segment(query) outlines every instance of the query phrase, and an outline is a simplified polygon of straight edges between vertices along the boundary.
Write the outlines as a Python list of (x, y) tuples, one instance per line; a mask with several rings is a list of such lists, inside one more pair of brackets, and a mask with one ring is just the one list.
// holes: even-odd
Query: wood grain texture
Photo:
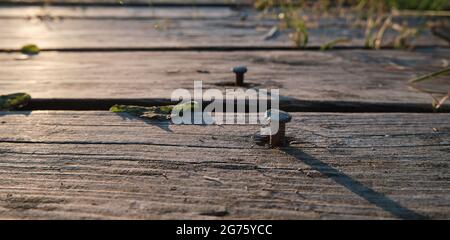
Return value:
[(120, 20), (133, 19), (204, 19), (216, 18), (214, 19), (229, 18), (231, 19), (239, 17), (239, 12), (229, 7), (147, 7), (94, 7), (66, 7), (50, 6), (52, 5), (44, 7), (26, 6), (19, 7), (11, 6), (0, 7), (0, 18), (7, 19), (20, 19), (45, 18), (57, 20), (58, 18), (67, 19), (116, 19)]
[(125, 5), (123, 6), (132, 5), (165, 5), (170, 4), (193, 5), (237, 5), (247, 5), (252, 4), (253, 0), (120, 0), (122, 1), (116, 0), (0, 0), (0, 3), (21, 4), (31, 4), (54, 5), (96, 5), (94, 4), (102, 5)]
[(450, 215), (449, 173), (450, 145), (450, 114), (324, 114), (296, 113), (286, 131), (292, 146), (279, 149), (269, 149), (255, 144), (254, 136), (259, 130), (259, 126), (243, 125), (201, 126), (186, 125), (182, 126), (158, 122), (147, 122), (105, 112), (54, 112), (37, 111), (0, 113), (0, 217), (27, 219), (113, 219), (117, 218), (134, 219), (313, 219), (376, 219), (397, 218), (406, 219), (427, 218), (448, 219)]
[[(252, 47), (272, 48), (277, 47), (295, 47), (295, 43), (289, 38), (290, 30), (280, 30), (278, 34), (270, 40), (266, 38), (271, 29), (278, 25), (278, 21), (272, 18), (263, 17), (252, 9), (234, 9), (217, 7), (213, 9), (200, 7), (196, 8), (180, 8), (170, 13), (164, 8), (119, 8), (115, 9), (98, 7), (88, 8), (49, 7), (44, 9), (37, 7), (2, 7), (0, 11), (0, 30), (2, 34), (0, 41), (0, 49), (7, 50), (19, 49), (22, 45), (32, 42), (44, 49), (60, 49), (99, 48), (103, 49), (118, 48), (197, 48)], [(319, 47), (335, 39), (347, 38), (352, 40), (336, 46), (365, 47), (364, 27), (353, 27), (354, 21), (349, 21), (343, 18), (336, 19), (324, 18), (316, 23), (312, 23), (309, 29), (309, 47)], [(423, 46), (448, 46), (448, 42), (434, 36), (429, 30), (424, 30), (421, 35), (414, 40), (413, 44)], [(387, 30), (384, 40), (384, 46), (393, 46), (394, 33)], [(420, 21), (418, 25), (424, 24)]]
[[(193, 81), (202, 81), (205, 89), (215, 88), (224, 90), (233, 86), (223, 86), (227, 83), (233, 83), (235, 77), (230, 68), (239, 65), (247, 65), (249, 69), (245, 80), (252, 88), (267, 89), (279, 88), (283, 97), (307, 100), (412, 103), (431, 104), (431, 98), (428, 94), (420, 93), (410, 88), (406, 83), (410, 78), (441, 69), (450, 62), (450, 51), (446, 49), (431, 49), (413, 52), (385, 50), (379, 51), (362, 50), (317, 52), (311, 51), (298, 51), (292, 52), (276, 51), (204, 52), (100, 52), (76, 53), (44, 52), (29, 60), (17, 61), (18, 54), (0, 54), (2, 65), (0, 69), (0, 94), (15, 92), (28, 92), (34, 98), (107, 98), (115, 99), (140, 98), (160, 98), (169, 99), (174, 89), (183, 88), (193, 91)], [(425, 87), (445, 91), (450, 87), (448, 77), (428, 83)]]

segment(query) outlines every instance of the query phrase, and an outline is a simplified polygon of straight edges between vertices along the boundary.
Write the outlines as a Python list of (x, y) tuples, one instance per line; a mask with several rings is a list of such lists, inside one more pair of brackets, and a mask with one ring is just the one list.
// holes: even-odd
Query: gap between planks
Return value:
[[(409, 103), (378, 102), (336, 101), (323, 101), (303, 100), (292, 99), (288, 100), (279, 100), (279, 109), (290, 112), (304, 112), (359, 113), (436, 113), (434, 112), (446, 113), (450, 112), (450, 105), (444, 105), (436, 111), (432, 108), (431, 104)], [(114, 104), (145, 106), (156, 106), (171, 105), (179, 103), (168, 99), (106, 99), (102, 98), (98, 99), (94, 98), (88, 99), (51, 99), (37, 98), (31, 100), (28, 105), (21, 109), (23, 111), (46, 110), (69, 110), (88, 111), (109, 110)], [(248, 112), (250, 108), (248, 102), (245, 103), (245, 111)], [(207, 101), (203, 101), (203, 108), (211, 102)], [(237, 103), (233, 101), (234, 109), (236, 109)], [(224, 103), (223, 109), (226, 109), (226, 103)], [(267, 105), (270, 106), (270, 100)]]
[[(157, 47), (86, 47), (74, 48), (70, 47), (56, 48), (41, 48), (40, 52), (81, 52), (79, 53), (87, 52), (191, 52), (195, 51), (200, 52), (220, 52), (261, 51), (288, 51), (305, 52), (309, 51), (316, 52), (327, 52), (322, 50), (320, 46), (307, 46), (303, 47), (287, 46), (224, 46), (185, 46), (163, 47), (165, 46)], [(392, 50), (405, 51), (391, 46), (383, 46), (378, 49), (375, 49), (363, 46), (334, 46), (332, 51), (361, 50), (375, 51), (384, 50)], [(439, 46), (419, 45), (415, 45), (413, 49), (416, 50), (450, 49), (450, 46)], [(22, 50), (10, 48), (0, 48), (0, 53), (20, 53)]]

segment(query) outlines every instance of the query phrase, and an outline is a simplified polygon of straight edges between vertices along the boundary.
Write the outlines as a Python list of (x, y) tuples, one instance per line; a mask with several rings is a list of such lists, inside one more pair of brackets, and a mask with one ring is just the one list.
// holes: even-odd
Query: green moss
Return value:
[(140, 115), (148, 111), (154, 111), (156, 107), (147, 107), (128, 105), (115, 105), (110, 108), (111, 113), (112, 112), (118, 113), (123, 112), (124, 112), (137, 115)]
[(198, 103), (194, 101), (189, 101), (191, 102), (185, 102), (187, 103), (180, 104), (173, 106), (173, 110), (177, 112), (197, 111), (200, 110), (200, 107)]
[(33, 44), (26, 44), (28, 45), (24, 45), (21, 49), (21, 53), (28, 55), (37, 55), (40, 51), (39, 47), (37, 45)]
[(157, 106), (146, 107), (142, 106), (124, 105), (115, 105), (110, 108), (110, 111), (116, 113), (127, 113), (138, 117), (150, 119), (161, 120), (167, 120), (171, 118), (172, 109), (177, 113), (181, 114), (188, 111), (196, 111), (200, 109), (198, 103), (194, 102), (187, 102), (187, 103), (175, 105)]
[(30, 100), (31, 100), (31, 96), (29, 94), (23, 93), (15, 93), (13, 94), (5, 95), (1, 95), (0, 98), (0, 110), (3, 111), (17, 110), (27, 105)]

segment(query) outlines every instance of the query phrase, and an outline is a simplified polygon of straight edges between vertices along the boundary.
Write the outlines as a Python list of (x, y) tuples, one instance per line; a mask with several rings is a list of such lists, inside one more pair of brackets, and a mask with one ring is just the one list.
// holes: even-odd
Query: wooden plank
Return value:
[[(182, 8), (169, 14), (162, 8), (133, 8), (126, 10), (118, 7), (116, 12), (110, 8), (75, 8), (53, 7), (43, 9), (36, 7), (10, 7), (1, 9), (0, 31), (4, 34), (0, 40), (0, 49), (7, 50), (18, 50), (23, 44), (34, 43), (45, 49), (71, 49), (88, 48), (92, 49), (137, 48), (245, 48), (292, 48), (296, 46), (289, 37), (290, 30), (281, 30), (277, 36), (271, 39), (266, 38), (268, 34), (273, 27), (278, 25), (278, 20), (271, 18), (263, 18), (253, 10), (246, 8), (242, 9), (218, 8), (213, 9), (209, 8)], [(340, 46), (365, 47), (364, 28), (352, 26), (355, 22), (341, 19), (324, 19), (317, 23), (311, 24), (309, 31), (309, 47), (319, 47), (336, 39), (347, 38), (352, 41), (337, 44)], [(448, 46), (448, 42), (433, 35), (430, 31), (424, 30), (421, 35), (414, 40), (413, 44), (421, 46)], [(384, 46), (393, 46), (393, 40), (396, 35), (392, 31), (387, 31), (384, 41)]]
[(150, 5), (172, 5), (176, 4), (183, 5), (222, 5), (247, 5), (252, 4), (253, 0), (120, 0), (58, 0), (0, 0), (0, 4), (30, 4), (53, 5), (125, 5), (123, 6), (132, 5), (137, 5), (141, 6)]
[(147, 7), (89, 7), (67, 7), (49, 6), (43, 7), (27, 6), (19, 7), (11, 6), (9, 7), (5, 6), (0, 8), (0, 18), (5, 19), (22, 19), (45, 18), (49, 20), (68, 19), (116, 19), (120, 20), (133, 19), (202, 19), (208, 19), (213, 18), (217, 19), (226, 18), (239, 18), (239, 12), (229, 7)]
[[(2, 65), (0, 69), (0, 95), (15, 92), (27, 92), (35, 98), (112, 99), (155, 98), (170, 99), (173, 90), (180, 88), (192, 90), (194, 81), (202, 81), (205, 89), (216, 88), (222, 90), (234, 87), (225, 85), (234, 81), (234, 74), (229, 70), (235, 65), (247, 65), (249, 69), (245, 80), (251, 87), (268, 89), (279, 88), (282, 96), (295, 99), (322, 101), (351, 101), (377, 103), (391, 102), (396, 103), (416, 103), (427, 104), (431, 103), (431, 98), (428, 94), (420, 93), (408, 87), (407, 80), (415, 76), (441, 69), (450, 63), (450, 49), (430, 49), (413, 52), (384, 50), (380, 51), (361, 50), (316, 52), (312, 51), (297, 51), (293, 52), (279, 51), (201, 52), (91, 52), (87, 53), (67, 52), (44, 52), (27, 61), (17, 61), (18, 54), (0, 54)], [(445, 91), (449, 89), (448, 77), (437, 81), (432, 81), (426, 87)], [(198, 70), (208, 71), (209, 74), (199, 73)]]
[(97, 218), (154, 219), (236, 219), (240, 218), (251, 219), (344, 219), (429, 218), (446, 219), (450, 218), (449, 169), (450, 137), (450, 114), (326, 114), (295, 113), (287, 131), (292, 146), (279, 149), (269, 149), (255, 144), (254, 136), (260, 127), (249, 125), (204, 126), (181, 126), (158, 122), (146, 122), (106, 112), (54, 112), (37, 111), (1, 113), (0, 138), (0, 218), (76, 219)]

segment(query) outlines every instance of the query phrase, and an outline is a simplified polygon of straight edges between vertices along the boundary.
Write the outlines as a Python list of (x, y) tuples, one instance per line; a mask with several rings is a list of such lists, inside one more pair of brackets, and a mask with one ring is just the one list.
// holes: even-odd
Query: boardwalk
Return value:
[[(325, 19), (310, 30), (310, 43), (306, 49), (297, 49), (283, 30), (272, 40), (266, 36), (277, 22), (274, 18), (263, 18), (245, 1), (196, 1), (196, 7), (186, 1), (153, 1), (148, 7), (146, 1), (130, 1), (124, 6), (117, 6), (114, 0), (60, 1), (43, 9), (37, 0), (22, 1), (4, 0), (0, 2), (0, 95), (25, 91), (34, 98), (22, 111), (0, 112), (0, 218), (6, 219), (450, 219), (450, 104), (444, 104), (439, 113), (433, 113), (430, 95), (416, 91), (407, 84), (408, 79), (448, 67), (450, 60), (449, 42), (426, 31), (415, 42), (417, 49), (410, 51), (392, 49), (393, 34), (387, 33), (384, 48), (376, 51), (364, 48), (364, 28), (349, 27), (345, 19)], [(202, 81), (205, 89), (233, 88), (234, 75), (229, 69), (239, 65), (247, 65), (246, 86), (255, 89), (280, 88), (280, 108), (289, 111), (293, 117), (286, 130), (289, 146), (272, 149), (258, 143), (259, 125), (177, 125), (164, 121), (143, 120), (106, 111), (115, 103), (151, 105), (169, 103), (172, 91), (178, 88), (192, 90), (194, 81)], [(29, 43), (37, 44), (42, 50), (36, 57), (18, 61), (20, 47)], [(338, 44), (334, 50), (320, 51), (320, 46), (339, 37), (351, 37), (351, 41)], [(448, 91), (450, 85), (447, 77), (422, 86)]]

